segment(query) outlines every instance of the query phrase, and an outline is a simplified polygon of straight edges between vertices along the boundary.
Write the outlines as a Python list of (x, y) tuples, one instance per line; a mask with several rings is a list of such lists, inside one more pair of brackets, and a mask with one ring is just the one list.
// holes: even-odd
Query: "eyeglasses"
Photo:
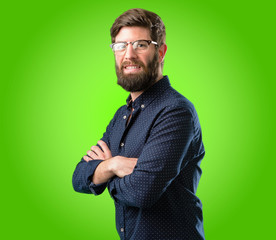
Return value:
[(115, 54), (123, 54), (126, 50), (128, 44), (132, 44), (133, 48), (136, 52), (136, 53), (140, 53), (145, 52), (148, 48), (150, 44), (158, 45), (157, 42), (149, 40), (136, 40), (138, 41), (130, 42), (117, 42), (110, 45), (110, 46)]

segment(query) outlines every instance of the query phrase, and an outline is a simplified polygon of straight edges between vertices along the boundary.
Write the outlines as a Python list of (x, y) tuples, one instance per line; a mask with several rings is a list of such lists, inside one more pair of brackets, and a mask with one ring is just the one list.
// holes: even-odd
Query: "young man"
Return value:
[(108, 187), (109, 192), (115, 203), (116, 211), (116, 227), (121, 239), (159, 239), (184, 239), (191, 240), (204, 239), (202, 208), (201, 202), (195, 195), (201, 174), (200, 163), (205, 153), (202, 141), (200, 124), (194, 107), (189, 101), (170, 86), (168, 77), (162, 74), (164, 59), (167, 48), (165, 41), (165, 27), (159, 16), (154, 13), (141, 9), (131, 9), (124, 13), (116, 19), (111, 29), (112, 47), (115, 56), (118, 84), (130, 93), (127, 104), (118, 109), (97, 146), (93, 146), (82, 159), (77, 166), (73, 176), (73, 185), (76, 192), (100, 194)]

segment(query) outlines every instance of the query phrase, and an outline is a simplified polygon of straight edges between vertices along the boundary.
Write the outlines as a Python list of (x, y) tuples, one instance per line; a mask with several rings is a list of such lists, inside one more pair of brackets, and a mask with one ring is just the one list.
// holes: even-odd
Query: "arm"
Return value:
[(98, 146), (92, 146), (90, 151), (89, 149), (86, 156), (83, 157), (81, 161), (77, 166), (73, 176), (73, 184), (74, 190), (79, 192), (86, 193), (93, 193), (96, 195), (101, 194), (104, 190), (106, 186), (107, 181), (115, 175), (111, 170), (109, 166), (110, 160), (112, 159), (112, 155), (110, 150), (107, 145), (103, 140), (98, 141)]
[(90, 162), (88, 161), (93, 161), (93, 159), (99, 159), (103, 160), (97, 167), (94, 173), (92, 178), (92, 182), (96, 185), (105, 183), (109, 181), (112, 177), (117, 176), (122, 178), (123, 177), (132, 173), (138, 159), (136, 158), (128, 158), (120, 156), (118, 156), (112, 157), (112, 156), (111, 152), (107, 145), (104, 141), (100, 140), (98, 143), (100, 147), (96, 146), (92, 146), (90, 151), (87, 152), (88, 156), (83, 157), (85, 161)]
[(103, 160), (96, 168), (91, 178), (92, 182), (96, 185), (105, 183), (115, 175), (110, 167), (110, 160), (112, 156), (111, 152), (107, 145), (104, 141), (100, 140), (98, 143), (100, 147), (96, 146), (92, 146), (91, 148), (92, 149), (87, 152), (87, 156), (84, 156), (83, 159), (87, 162), (93, 161), (94, 159), (98, 159)]
[(201, 134), (200, 128), (199, 124), (194, 125), (194, 119), (193, 115), (190, 111), (180, 107), (176, 108), (169, 107), (163, 111), (155, 123), (151, 131), (147, 142), (138, 160), (138, 163), (132, 174), (128, 175), (121, 179), (119, 178), (115, 178), (110, 181), (109, 187), (109, 191), (114, 200), (129, 206), (142, 207), (150, 207), (158, 200), (167, 188), (176, 177), (184, 166), (198, 154), (194, 151), (193, 140), (195, 138), (195, 134)]
[[(79, 192), (86, 193), (93, 193), (96, 195), (101, 194), (104, 190), (108, 181), (114, 176), (123, 177), (132, 173), (135, 166), (137, 162), (137, 158), (128, 158), (120, 156), (113, 157), (107, 145), (104, 141), (101, 140), (97, 142), (99, 146), (92, 146), (90, 151), (89, 149), (86, 156), (83, 157), (81, 162), (78, 165), (74, 173), (73, 180), (73, 185), (75, 190)], [(86, 184), (80, 184), (84, 182)], [(81, 188), (83, 186), (86, 188)]]
[(82, 158), (80, 162), (77, 165), (73, 174), (73, 176), (72, 181), (74, 190), (81, 193), (85, 193), (89, 194), (93, 193), (97, 195), (103, 192), (106, 186), (99, 186), (95, 189), (90, 188), (91, 184), (91, 177), (93, 174), (98, 165), (103, 161), (101, 160), (95, 160), (87, 162)]
[[(90, 194), (92, 193), (96, 195), (101, 194), (104, 190), (106, 186), (106, 184), (104, 184), (100, 186), (96, 186), (92, 184), (91, 178), (93, 175), (97, 167), (103, 160), (99, 159), (95, 159), (92, 161), (88, 161), (85, 156), (77, 165), (74, 172), (72, 180), (74, 190), (81, 193), (86, 193)], [(109, 136), (115, 123), (116, 119), (120, 109), (115, 113), (115, 114), (113, 118), (108, 125), (102, 139), (108, 146), (109, 144)]]

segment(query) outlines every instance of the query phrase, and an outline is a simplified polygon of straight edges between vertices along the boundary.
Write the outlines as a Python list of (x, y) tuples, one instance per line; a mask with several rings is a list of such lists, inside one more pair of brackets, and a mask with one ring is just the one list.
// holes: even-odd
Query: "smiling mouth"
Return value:
[(123, 68), (129, 70), (134, 69), (140, 69), (140, 66), (134, 65), (128, 65), (130, 66), (126, 66)]
[(135, 74), (140, 72), (142, 68), (141, 66), (137, 65), (127, 65), (123, 67), (123, 70), (125, 74)]

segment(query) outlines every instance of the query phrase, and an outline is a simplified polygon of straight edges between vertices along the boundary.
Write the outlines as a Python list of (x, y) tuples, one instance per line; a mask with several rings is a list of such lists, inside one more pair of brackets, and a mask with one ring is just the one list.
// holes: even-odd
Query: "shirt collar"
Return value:
[(141, 110), (144, 110), (153, 100), (170, 86), (170, 82), (168, 76), (164, 76), (164, 77), (149, 88), (144, 92), (133, 102), (131, 98), (131, 95), (129, 95), (126, 101), (127, 102), (127, 106), (128, 108), (131, 107), (135, 109), (141, 108)]

